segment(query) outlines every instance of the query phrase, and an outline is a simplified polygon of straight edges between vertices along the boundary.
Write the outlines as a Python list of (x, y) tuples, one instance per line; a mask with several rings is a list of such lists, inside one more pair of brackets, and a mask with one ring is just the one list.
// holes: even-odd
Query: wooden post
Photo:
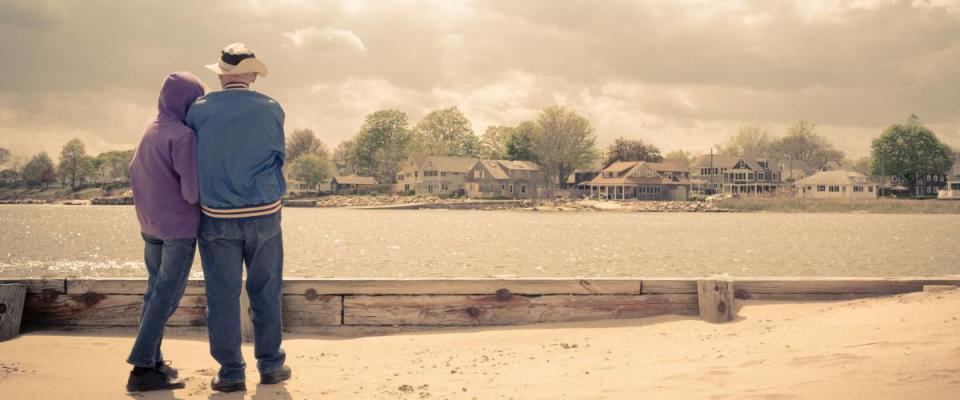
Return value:
[(27, 286), (18, 284), (5, 284), (0, 286), (0, 342), (10, 339), (18, 335), (19, 333)]
[(708, 322), (719, 323), (729, 321), (733, 319), (733, 309), (734, 293), (733, 282), (728, 280), (697, 280), (699, 312), (702, 319)]
[(246, 288), (246, 280), (243, 280), (242, 283), (240, 299), (240, 313), (241, 333), (244, 343), (253, 343), (254, 333), (252, 319), (252, 311), (248, 294)]

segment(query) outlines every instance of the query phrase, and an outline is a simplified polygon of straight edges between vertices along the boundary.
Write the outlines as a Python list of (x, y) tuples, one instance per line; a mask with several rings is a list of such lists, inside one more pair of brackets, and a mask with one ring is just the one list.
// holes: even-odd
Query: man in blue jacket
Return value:
[(205, 279), (208, 314), (208, 329), (212, 356), (222, 365), (219, 373), (210, 384), (214, 390), (228, 392), (245, 390), (245, 364), (241, 351), (240, 297), (243, 263), (247, 269), (246, 287), (253, 313), (255, 353), (262, 384), (275, 384), (291, 378), (291, 369), (285, 365), (285, 354), (281, 348), (282, 322), (281, 297), (282, 293), (283, 249), (281, 229), (281, 198), (286, 189), (282, 168), (285, 156), (284, 129), (284, 111), (274, 99), (250, 89), (257, 76), (266, 77), (267, 67), (240, 42), (224, 47), (219, 62), (206, 67), (218, 74), (223, 90), (199, 98), (189, 109), (185, 122), (197, 133), (197, 164), (202, 215), (199, 230), (199, 245)]

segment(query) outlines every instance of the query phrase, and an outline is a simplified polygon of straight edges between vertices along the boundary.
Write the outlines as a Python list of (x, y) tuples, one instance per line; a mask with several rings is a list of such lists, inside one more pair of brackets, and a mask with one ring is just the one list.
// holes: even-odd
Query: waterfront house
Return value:
[(938, 199), (960, 199), (960, 159), (957, 159), (953, 164), (950, 170), (946, 176), (946, 182), (945, 187), (938, 192)]
[(588, 188), (587, 184), (593, 179), (597, 177), (600, 173), (600, 169), (588, 168), (590, 169), (577, 169), (571, 174), (566, 179), (563, 186), (565, 188), (571, 188), (584, 190)]
[(430, 156), (426, 157), (414, 157), (408, 160), (402, 165), (401, 170), (396, 177), (396, 182), (394, 186), (394, 191), (399, 193), (423, 195), (436, 195), (441, 196), (460, 195), (465, 193), (465, 181), (466, 175), (479, 160), (478, 158), (442, 156)]
[(640, 161), (619, 161), (611, 164), (602, 170), (600, 174), (586, 184), (589, 188), (591, 197), (602, 199), (623, 200), (687, 200), (690, 186), (689, 172), (677, 163), (668, 162), (656, 163)]
[(703, 196), (715, 194), (751, 195), (773, 195), (781, 189), (780, 171), (770, 168), (768, 159), (756, 159), (748, 157), (739, 157), (715, 155), (698, 156), (691, 164), (689, 174), (691, 182), (691, 191), (694, 195)]
[(912, 192), (915, 197), (926, 197), (937, 196), (939, 191), (947, 187), (947, 182), (948, 178), (947, 174), (939, 173), (932, 174), (921, 175), (914, 184)]
[(538, 164), (528, 161), (492, 160), (479, 160), (466, 175), (466, 193), (469, 198), (506, 198), (510, 199), (531, 198), (537, 197), (542, 191), (546, 182), (544, 174)]
[(336, 176), (332, 177), (329, 183), (330, 192), (336, 194), (365, 194), (376, 190), (377, 186), (377, 183), (374, 177), (354, 175), (348, 175), (344, 176)]
[(799, 198), (820, 199), (870, 199), (877, 198), (877, 185), (869, 180), (866, 175), (857, 172), (841, 170), (833, 171), (820, 171), (809, 177), (800, 180), (795, 183), (795, 196)]

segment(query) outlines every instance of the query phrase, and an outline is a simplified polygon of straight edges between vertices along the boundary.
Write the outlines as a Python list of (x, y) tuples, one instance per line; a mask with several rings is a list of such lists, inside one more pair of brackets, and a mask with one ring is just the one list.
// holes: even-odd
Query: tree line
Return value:
[(128, 183), (127, 166), (133, 156), (134, 150), (116, 151), (108, 151), (95, 156), (88, 155), (84, 143), (76, 138), (69, 141), (62, 147), (59, 160), (56, 164), (47, 152), (41, 152), (28, 158), (13, 155), (9, 149), (0, 148), (0, 171), (0, 182), (8, 185), (17, 186), (22, 185), (46, 188), (52, 184), (58, 182), (63, 186), (76, 190), (91, 183), (97, 170), (106, 164), (110, 166), (110, 176), (102, 177), (120, 183)]

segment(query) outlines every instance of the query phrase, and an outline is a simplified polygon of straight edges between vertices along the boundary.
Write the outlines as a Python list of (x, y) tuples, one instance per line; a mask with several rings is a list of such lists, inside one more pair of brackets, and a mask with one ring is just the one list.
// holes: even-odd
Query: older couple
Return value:
[(148, 124), (129, 168), (135, 204), (145, 246), (144, 256), (149, 276), (138, 332), (128, 362), (134, 366), (127, 383), (128, 392), (184, 388), (176, 370), (165, 361), (160, 349), (165, 324), (176, 309), (185, 289), (198, 241), (204, 274), (207, 304), (207, 321), (211, 354), (222, 367), (211, 383), (212, 390), (229, 392), (245, 390), (245, 362), (241, 353), (240, 297), (244, 264), (247, 272), (246, 287), (252, 309), (255, 349), (261, 384), (275, 384), (291, 378), (281, 346), (282, 326), (281, 296), (282, 292), (283, 249), (281, 229), (281, 198), (286, 189), (282, 169), (284, 162), (284, 112), (275, 100), (250, 88), (257, 78), (267, 76), (267, 67), (240, 42), (224, 47), (219, 61), (206, 67), (218, 75), (222, 90), (208, 93), (203, 83), (192, 74), (180, 72), (169, 75), (160, 90), (158, 116)]

